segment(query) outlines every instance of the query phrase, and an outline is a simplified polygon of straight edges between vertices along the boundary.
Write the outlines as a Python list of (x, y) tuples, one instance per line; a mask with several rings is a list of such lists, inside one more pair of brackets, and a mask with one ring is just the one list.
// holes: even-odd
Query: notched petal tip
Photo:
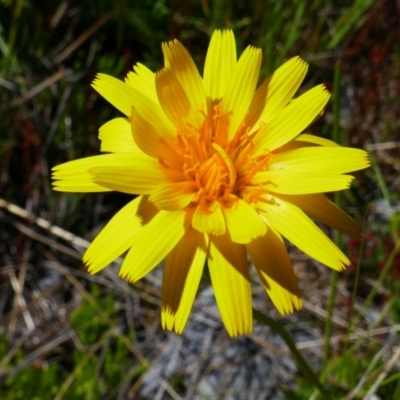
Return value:
[(93, 267), (92, 265), (92, 261), (89, 261), (87, 260), (83, 262), (84, 266), (86, 270), (90, 275), (94, 275), (96, 272)]
[(99, 272), (99, 271), (104, 268), (96, 268), (96, 263), (95, 265), (96, 257), (92, 256), (87, 256), (87, 250), (84, 254), (82, 259), (83, 263), (84, 266), (88, 274), (93, 275)]
[(239, 336), (243, 336), (251, 333), (253, 329), (253, 324), (251, 323), (248, 325), (236, 325), (233, 329), (228, 329), (228, 327), (226, 325), (225, 327), (228, 334), (230, 338), (234, 339)]
[[(331, 94), (327, 88), (325, 84), (319, 84), (312, 88), (307, 92), (305, 92), (305, 94), (308, 93), (313, 96), (323, 95), (324, 94), (329, 97), (331, 96)], [(297, 100), (297, 97), (296, 99), (293, 100)]]
[(127, 271), (123, 272), (120, 270), (118, 274), (119, 278), (120, 278), (132, 284), (136, 283), (138, 281), (137, 279), (135, 280)]
[(365, 168), (367, 168), (371, 166), (371, 159), (367, 151), (363, 151), (365, 152)]
[(128, 84), (123, 81), (112, 76), (106, 74), (98, 73), (95, 79), (91, 84), (94, 89), (103, 97), (115, 107), (124, 114), (129, 117), (131, 105), (137, 101), (137, 90), (136, 90)]
[(97, 89), (101, 83), (103, 81), (108, 79), (106, 78), (118, 79), (103, 73), (96, 73), (95, 77), (90, 85), (97, 91)]
[(164, 67), (162, 68), (155, 73), (156, 78), (161, 77), (171, 72), (170, 71), (167, 67), (166, 67)]
[(298, 55), (293, 57), (288, 61), (294, 60), (292, 61), (308, 67), (309, 64), (300, 56)]
[(277, 304), (275, 301), (275, 306), (277, 310), (282, 316), (289, 315), (290, 315), (302, 309), (303, 305), (301, 298), (295, 297), (296, 296), (291, 296), (290, 301), (290, 303), (285, 303)]
[(95, 87), (100, 79), (101, 79), (101, 75), (103, 74), (100, 73), (96, 73), (95, 77), (92, 82), (91, 85), (93, 87)]
[(161, 325), (163, 329), (170, 332), (174, 332), (175, 334), (180, 335), (183, 333), (185, 325), (179, 325), (175, 319), (175, 316), (172, 315), (171, 310), (167, 310), (163, 309), (162, 312)]
[(161, 48), (169, 48), (178, 43), (180, 43), (177, 39), (173, 39), (171, 40), (167, 40), (169, 41), (162, 42), (161, 46), (163, 47)]
[(262, 56), (262, 52), (261, 48), (251, 45), (248, 46), (249, 50), (250, 51), (251, 51), (258, 54)]

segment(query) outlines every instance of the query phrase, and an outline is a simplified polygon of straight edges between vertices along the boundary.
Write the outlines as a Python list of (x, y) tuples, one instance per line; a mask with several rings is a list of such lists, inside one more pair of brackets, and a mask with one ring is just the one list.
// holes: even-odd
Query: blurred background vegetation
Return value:
[[(175, 0), (97, 1), (81, 0), (0, 0), (0, 310), (0, 399), (180, 399), (254, 399), (363, 398), (400, 399), (399, 337), (400, 319), (399, 196), (400, 94), (400, 2), (393, 0), (256, 0), (247, 1), (215, 0), (183, 1)], [(98, 127), (118, 113), (89, 86), (98, 71), (123, 79), (137, 61), (156, 71), (162, 67), (161, 42), (177, 38), (187, 47), (201, 71), (211, 33), (217, 28), (234, 29), (239, 54), (249, 43), (263, 50), (262, 80), (292, 55), (301, 55), (311, 66), (301, 91), (322, 82), (333, 92), (333, 99), (322, 118), (311, 127), (312, 133), (331, 138), (346, 145), (369, 150), (373, 168), (356, 174), (354, 186), (340, 197), (341, 206), (364, 226), (364, 242), (338, 237), (333, 238), (351, 258), (353, 266), (339, 277), (328, 273), (294, 250), (290, 250), (305, 298), (305, 310), (291, 317), (279, 318), (264, 294), (255, 303), (257, 308), (279, 320), (291, 334), (327, 391), (322, 396), (315, 382), (294, 366), (282, 375), (278, 364), (253, 372), (263, 374), (257, 387), (239, 366), (254, 356), (265, 363), (275, 351), (291, 360), (291, 354), (283, 344), (269, 346), (265, 329), (238, 340), (233, 355), (222, 351), (218, 359), (204, 355), (204, 344), (190, 350), (187, 363), (172, 367), (161, 363), (168, 347), (178, 339), (172, 334), (162, 332), (159, 325), (160, 284), (157, 275), (133, 287), (117, 279), (113, 267), (94, 278), (86, 274), (80, 258), (86, 245), (117, 210), (131, 199), (124, 194), (59, 194), (51, 191), (50, 168), (62, 162), (99, 153)], [(211, 316), (215, 347), (232, 350), (232, 343), (218, 323), (219, 317)], [(198, 329), (192, 316), (182, 340), (191, 340), (191, 327)], [(201, 373), (193, 379), (193, 365), (200, 365)], [(199, 292), (206, 292), (208, 285), (205, 279)], [(241, 376), (240, 387), (229, 384)], [(49, 228), (43, 220), (65, 231)], [(233, 375), (229, 362), (238, 366)], [(204, 307), (198, 308), (198, 315), (204, 315)], [(273, 385), (265, 383), (274, 375)]]

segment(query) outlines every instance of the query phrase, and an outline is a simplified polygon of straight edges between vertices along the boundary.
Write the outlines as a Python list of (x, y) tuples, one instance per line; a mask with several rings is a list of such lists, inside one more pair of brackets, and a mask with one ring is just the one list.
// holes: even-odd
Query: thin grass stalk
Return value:
[[(366, 333), (365, 336), (360, 337), (351, 347), (347, 350), (350, 354), (355, 352), (364, 342), (366, 340), (370, 339), (372, 340), (371, 336), (368, 336), (368, 331), (372, 331), (373, 330), (381, 323), (383, 319), (392, 309), (393, 304), (392, 302), (388, 302), (386, 306), (384, 308), (379, 315), (379, 317), (375, 320)], [(356, 325), (353, 322), (352, 326)]]
[[(389, 190), (387, 187), (384, 177), (375, 157), (373, 153), (369, 151), (369, 155), (371, 162), (372, 167), (376, 176), (379, 186), (387, 206), (389, 209), (391, 206), (391, 198)], [(396, 224), (393, 218), (389, 218), (390, 227), (393, 240), (397, 243), (398, 237), (397, 231)]]
[(391, 252), (375, 284), (369, 294), (363, 305), (362, 310), (361, 310), (355, 323), (358, 323), (363, 315), (364, 315), (366, 311), (371, 304), (374, 298), (387, 275), (390, 269), (393, 264), (393, 262), (397, 255), (400, 251), (400, 240), (398, 240), (395, 246)]
[[(397, 254), (400, 250), (400, 240), (394, 248), (391, 253), (374, 287), (371, 291), (364, 304), (360, 312), (355, 319), (351, 325), (351, 326), (355, 326), (359, 323), (367, 308), (368, 308), (377, 292), (395, 258)], [(387, 305), (380, 314), (379, 318), (376, 319), (370, 328), (370, 329), (374, 329), (382, 320), (385, 314), (387, 314), (391, 309), (391, 305)], [(370, 338), (367, 336), (359, 338), (348, 350), (351, 353), (355, 352), (363, 343), (366, 339)]]
[(101, 338), (91, 347), (82, 359), (76, 366), (74, 370), (67, 378), (54, 399), (55, 400), (61, 400), (64, 396), (69, 388), (77, 377), (81, 372), (85, 366), (95, 354), (101, 347), (107, 339), (112, 332), (112, 327), (105, 331)]
[(355, 0), (351, 6), (347, 11), (346, 14), (339, 18), (335, 28), (336, 28), (335, 34), (327, 45), (327, 50), (332, 50), (336, 48), (356, 26), (359, 26), (365, 17), (365, 15), (374, 2), (373, 0)]
[[(327, 317), (325, 323), (325, 328), (324, 337), (325, 341), (324, 348), (324, 357), (323, 364), (325, 368), (329, 359), (331, 346), (330, 345), (330, 339), (332, 331), (332, 321), (335, 297), (338, 278), (338, 271), (332, 271), (330, 281), (330, 290), (327, 307)], [(341, 144), (340, 119), (340, 90), (341, 68), (340, 62), (338, 62), (335, 67), (334, 76), (333, 103), (333, 112), (334, 116), (333, 131), (332, 135), (335, 142)], [(334, 239), (335, 244), (340, 248), (341, 242), (341, 234), (335, 230)], [(335, 202), (340, 208), (340, 193), (336, 192), (335, 195)]]
[(400, 372), (399, 374), (398, 379), (396, 387), (393, 398), (395, 399), (396, 398), (400, 398)]
[[(345, 369), (344, 367), (347, 357), (356, 352), (363, 343), (370, 338), (368, 335), (359, 338), (351, 347), (347, 349), (349, 341), (349, 336), (353, 327), (357, 325), (360, 321), (362, 316), (370, 304), (380, 285), (378, 282), (374, 287), (375, 290), (367, 299), (362, 310), (355, 320), (349, 325), (343, 348), (343, 356), (337, 379), (337, 382), (340, 383), (341, 377)], [(360, 262), (365, 245), (363, 241), (361, 245), (357, 268), (356, 285), (353, 290), (353, 294), (352, 307), (349, 315), (351, 321), (353, 309), (354, 311), (353, 304), (355, 303), (355, 299), (359, 278), (360, 266)], [(386, 315), (392, 310), (393, 302), (388, 302), (388, 303), (381, 312), (378, 318), (373, 323), (369, 330), (371, 330), (378, 326)], [(397, 394), (400, 393), (400, 377), (394, 376), (396, 377), (387, 378), (393, 380), (398, 379), (397, 387), (395, 391), (396, 395), (392, 398), (395, 399), (400, 398)], [(387, 270), (396, 256), (395, 248), (392, 252), (385, 266), (384, 270)], [(400, 250), (399, 242), (398, 245), (398, 250)], [(386, 275), (381, 279), (383, 280)]]
[(212, 30), (216, 29), (220, 29), (225, 27), (224, 14), (227, 12), (229, 4), (224, 0), (216, 0), (211, 3), (212, 5), (212, 19), (211, 24)]
[(304, 16), (307, 3), (308, 2), (302, 1), (295, 3), (295, 8), (293, 21), (291, 22), (289, 30), (282, 48), (280, 52), (280, 56), (282, 59), (286, 57), (288, 53), (291, 48), (296, 42), (300, 36), (301, 29), (302, 23)]
[(5, 58), (3, 68), (1, 72), (2, 76), (6, 77), (12, 60), (13, 54), (13, 50), (18, 31), (20, 24), (20, 17), (22, 9), (23, 4), (23, 0), (16, 0), (14, 10), (12, 16), (12, 20), (8, 35), (7, 44), (6, 46), (7, 50), (7, 54)]
[(342, 353), (343, 355), (340, 366), (337, 379), (338, 383), (341, 383), (342, 375), (345, 370), (345, 362), (347, 354), (349, 342), (350, 335), (355, 325), (352, 321), (355, 303), (360, 279), (361, 262), (363, 255), (365, 246), (365, 242), (362, 238), (361, 242), (357, 261), (356, 272), (355, 280), (353, 289), (349, 313), (349, 322), (347, 327), (345, 339), (344, 341)]

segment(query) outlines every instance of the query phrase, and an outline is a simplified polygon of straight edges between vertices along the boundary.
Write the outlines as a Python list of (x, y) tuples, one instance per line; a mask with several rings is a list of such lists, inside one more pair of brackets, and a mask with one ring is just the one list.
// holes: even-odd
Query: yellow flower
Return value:
[(303, 132), (323, 110), (330, 96), (322, 84), (293, 99), (307, 71), (307, 64), (298, 57), (291, 58), (256, 90), (261, 60), (261, 50), (249, 46), (237, 61), (235, 41), (232, 31), (214, 31), (208, 50), (202, 79), (188, 51), (176, 40), (162, 45), (165, 67), (155, 74), (141, 64), (136, 65), (124, 81), (99, 73), (92, 86), (126, 117), (112, 119), (100, 128), (101, 151), (111, 153), (68, 162), (54, 168), (55, 190), (70, 192), (97, 192), (114, 190), (139, 195), (115, 215), (89, 247), (83, 258), (90, 273), (96, 273), (128, 250), (119, 275), (131, 282), (138, 281), (165, 259), (162, 293), (162, 327), (181, 333), (187, 321), (200, 281), (204, 265), (207, 261), (216, 299), (225, 327), (231, 337), (252, 331), (252, 306), (248, 254), (251, 258), (262, 283), (279, 312), (285, 314), (301, 308), (302, 304), (298, 286), (284, 242), (283, 237), (316, 260), (336, 270), (343, 270), (350, 261), (312, 221), (309, 216), (352, 236), (360, 236), (358, 224), (332, 203), (323, 193), (349, 188), (353, 178), (346, 173), (368, 167), (368, 155), (362, 150), (341, 147), (333, 142)]

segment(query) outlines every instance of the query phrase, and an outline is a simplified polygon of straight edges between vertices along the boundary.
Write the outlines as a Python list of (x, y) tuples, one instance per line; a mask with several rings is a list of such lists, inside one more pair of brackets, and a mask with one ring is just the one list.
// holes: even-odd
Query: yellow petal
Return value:
[(152, 119), (144, 119), (137, 110), (133, 108), (131, 120), (131, 133), (137, 146), (145, 153), (151, 157), (167, 160), (172, 164), (178, 166), (182, 165), (184, 161), (182, 157), (175, 152), (168, 133), (163, 134), (162, 126), (156, 125), (157, 120), (155, 124)]
[(157, 103), (150, 98), (142, 93), (136, 90), (132, 89), (135, 93), (135, 102), (132, 106), (131, 115), (133, 111), (139, 113), (142, 118), (147, 121), (158, 129), (158, 136), (169, 143), (175, 143), (176, 137), (176, 128), (165, 114), (157, 98)]
[(135, 102), (136, 97), (134, 89), (129, 85), (125, 83), (120, 80), (108, 75), (99, 73), (96, 77), (92, 84), (93, 88), (115, 107), (124, 114), (129, 117), (131, 113), (131, 107)]
[(53, 190), (57, 191), (75, 193), (86, 193), (107, 192), (112, 190), (107, 188), (106, 188), (92, 182), (90, 176), (82, 176), (78, 174), (74, 177), (76, 178), (70, 177), (66, 179), (54, 182), (53, 183)]
[(114, 190), (126, 193), (137, 194), (149, 194), (163, 184), (168, 182), (165, 174), (157, 159), (149, 157), (143, 153), (137, 153), (133, 155), (124, 153), (124, 154), (116, 153), (108, 156), (117, 156), (112, 159), (111, 158), (100, 166), (91, 168), (89, 170), (92, 180), (99, 185)]
[(280, 235), (271, 228), (269, 228), (265, 236), (258, 238), (246, 245), (247, 250), (253, 262), (262, 283), (278, 311), (283, 315), (293, 313), (295, 309), (298, 310), (302, 307), (300, 292), (290, 259), (287, 252), (285, 245)]
[(254, 146), (254, 150), (252, 154), (255, 157), (259, 155), (268, 153), (282, 146), (297, 136), (320, 114), (327, 102), (330, 96), (323, 85), (319, 85), (308, 91), (293, 101), (282, 110), (275, 114), (268, 124), (264, 125), (255, 136), (253, 140)]
[(137, 238), (134, 242), (123, 263), (119, 274), (122, 278), (132, 282), (138, 281), (160, 263), (175, 246), (183, 236), (187, 227), (185, 220), (186, 215), (186, 211), (165, 211), (161, 210), (155, 216), (141, 231)]
[(147, 82), (148, 87), (153, 89), (154, 93), (156, 93), (155, 88), (155, 73), (149, 69), (149, 68), (144, 65), (140, 63), (138, 63), (134, 66), (134, 70), (139, 77), (144, 81)]
[(233, 70), (236, 64), (236, 47), (235, 40), (232, 30), (219, 31), (221, 30), (215, 30), (212, 36), (207, 53), (204, 70), (204, 74), (203, 78), (206, 94), (211, 100), (220, 99), (225, 92), (229, 81), (230, 81)]
[(284, 170), (288, 172), (293, 171), (299, 172), (313, 171), (324, 172), (334, 174), (339, 174), (346, 173), (366, 168), (370, 165), (368, 157), (368, 153), (363, 150), (344, 147), (305, 147), (277, 154), (272, 156), (268, 164), (270, 170)]
[(203, 233), (211, 233), (215, 235), (222, 235), (226, 230), (226, 226), (224, 217), (219, 202), (215, 200), (208, 205), (208, 209), (206, 210), (201, 206), (197, 206), (193, 216), (192, 223), (193, 228)]
[(142, 195), (129, 203), (118, 212), (100, 232), (88, 248), (83, 256), (83, 260), (88, 269), (88, 272), (93, 274), (98, 272), (125, 252), (132, 244), (142, 228), (143, 220), (143, 214), (145, 213), (146, 217), (154, 216), (157, 211), (156, 207), (150, 203)]
[(133, 139), (129, 120), (126, 118), (116, 118), (109, 121), (102, 126), (99, 130), (99, 138), (101, 141), (101, 146), (100, 150), (103, 152), (107, 152), (128, 153), (137, 151), (137, 146)]
[(245, 117), (245, 123), (246, 127), (252, 127), (249, 133), (251, 133), (260, 128), (263, 123), (257, 124), (262, 113), (265, 107), (268, 94), (270, 80), (266, 80), (255, 92), (253, 97), (247, 114)]
[(93, 181), (88, 171), (91, 168), (103, 165), (109, 162), (110, 156), (113, 160), (115, 158), (115, 154), (108, 154), (106, 155), (102, 155), (84, 158), (61, 164), (52, 169), (53, 189), (57, 191), (74, 192), (99, 192), (110, 191), (111, 189), (101, 186)]
[(129, 72), (125, 80), (126, 83), (150, 98), (153, 102), (158, 103), (158, 100), (155, 87), (155, 75), (152, 71), (142, 64), (138, 63), (138, 64), (134, 66), (134, 71)]
[(177, 78), (171, 70), (163, 69), (156, 74), (156, 89), (161, 106), (172, 124), (176, 125), (184, 133), (198, 133), (194, 128), (197, 124), (195, 115), (188, 98), (182, 86)]
[(270, 82), (267, 97), (266, 106), (259, 120), (265, 121), (265, 123), (269, 122), (274, 113), (282, 109), (287, 105), (299, 88), (307, 72), (308, 66), (306, 62), (297, 56), (290, 59), (275, 71), (270, 78)]
[(110, 76), (103, 74), (98, 74), (92, 85), (102, 96), (127, 116), (131, 116), (132, 112), (132, 106), (145, 119), (150, 121), (159, 128), (160, 136), (166, 139), (174, 141), (176, 134), (176, 128), (165, 115), (157, 99), (154, 101), (148, 96), (130, 85)]
[(168, 43), (163, 43), (162, 48), (165, 61), (165, 67), (171, 70), (179, 81), (183, 89), (194, 112), (194, 117), (197, 123), (195, 127), (200, 128), (204, 121), (204, 116), (200, 113), (200, 109), (206, 112), (206, 99), (202, 79), (192, 58), (182, 44), (179, 41), (175, 40)]
[(261, 62), (261, 50), (250, 46), (244, 51), (235, 67), (231, 78), (226, 87), (221, 104), (221, 114), (229, 116), (230, 121), (228, 131), (228, 137), (230, 141), (233, 138), (247, 113), (253, 97), (258, 79)]
[(335, 142), (325, 138), (320, 137), (305, 133), (298, 136), (295, 140), (296, 142), (309, 143), (321, 146), (332, 147), (341, 147), (340, 145)]
[(306, 74), (308, 67), (307, 63), (299, 57), (293, 57), (276, 70), (256, 91), (250, 110), (249, 115), (245, 118), (250, 126), (255, 125), (250, 133), (261, 127), (257, 123), (258, 119), (262, 125), (268, 123), (275, 113), (284, 108), (289, 102), (298, 89)]
[(252, 331), (252, 304), (248, 262), (246, 253), (245, 246), (240, 244), (232, 243), (228, 235), (210, 236), (210, 242), (208, 260), (210, 275), (218, 307), (225, 327), (229, 335), (232, 337), (239, 335), (243, 335)]
[(361, 238), (361, 230), (359, 224), (327, 198), (324, 194), (310, 194), (308, 195), (299, 195), (295, 196), (293, 195), (289, 196), (279, 195), (280, 198), (297, 206), (303, 210), (309, 216), (317, 219), (326, 225), (334, 229), (338, 230), (347, 235), (357, 238)]
[(257, 203), (259, 210), (263, 215), (270, 226), (278, 231), (283, 236), (301, 250), (310, 256), (329, 267), (340, 271), (350, 264), (349, 260), (317, 226), (312, 221), (300, 208), (275, 196), (269, 196), (268, 200)]
[(330, 192), (349, 188), (354, 177), (347, 175), (341, 175), (334, 173), (304, 171), (288, 170), (275, 170), (271, 171), (263, 171), (256, 174), (252, 181), (252, 185), (262, 184), (263, 187), (270, 192), (285, 194), (304, 194)]
[(341, 148), (340, 145), (328, 139), (323, 138), (319, 137), (309, 134), (300, 134), (294, 139), (274, 151), (274, 154), (278, 154), (299, 149), (305, 148), (318, 147), (322, 146), (331, 148), (331, 150), (334, 151), (332, 148)]
[(236, 243), (248, 243), (255, 238), (263, 235), (266, 233), (267, 227), (264, 221), (258, 213), (257, 211), (246, 202), (239, 198), (231, 207), (227, 207), (221, 206), (225, 217), (227, 227), (232, 241)]
[(188, 319), (197, 292), (205, 262), (206, 254), (206, 247), (204, 235), (189, 227), (184, 236), (166, 258), (163, 272), (162, 293), (161, 321), (163, 328), (171, 331), (173, 330), (178, 334), (182, 333)]
[(194, 197), (197, 190), (195, 183), (191, 184), (190, 182), (177, 182), (179, 183), (164, 184), (158, 189), (151, 193), (149, 199), (156, 204), (158, 208), (165, 210), (170, 210), (170, 211), (182, 209), (189, 205)]

